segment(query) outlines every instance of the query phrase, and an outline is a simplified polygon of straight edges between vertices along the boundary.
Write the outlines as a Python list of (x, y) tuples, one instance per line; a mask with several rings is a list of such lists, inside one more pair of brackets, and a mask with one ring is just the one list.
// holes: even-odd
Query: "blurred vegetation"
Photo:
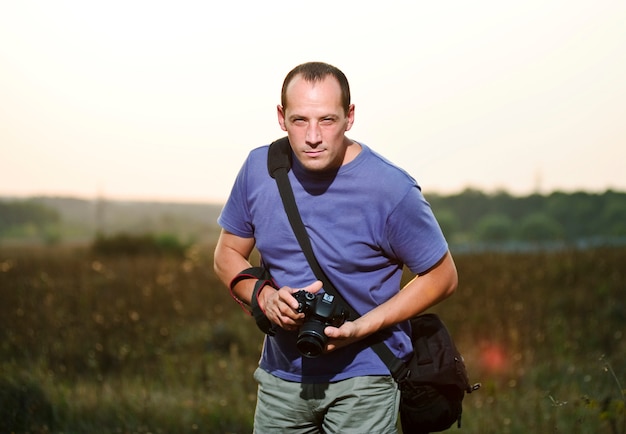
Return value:
[[(626, 193), (609, 190), (603, 193), (570, 193), (556, 192), (546, 195), (513, 196), (505, 192), (487, 194), (476, 190), (468, 189), (458, 194), (445, 196), (434, 194), (426, 194), (449, 242), (458, 248), (473, 249), (512, 249), (534, 248), (538, 245), (550, 246), (626, 244)], [(89, 242), (97, 235), (110, 236), (118, 234), (140, 235), (145, 233), (168, 234), (179, 239), (206, 242), (218, 234), (217, 217), (221, 209), (220, 204), (199, 204), (108, 201), (101, 198), (93, 201), (68, 198), (41, 197), (25, 200), (0, 200), (0, 242), (28, 241), (49, 244), (80, 241)]]
[[(250, 433), (256, 393), (253, 377), (263, 338), (251, 319), (241, 311), (212, 271), (212, 250), (219, 230), (216, 221), (222, 205), (94, 201), (65, 198), (36, 198), (25, 200), (0, 200), (0, 432), (55, 433)], [(466, 398), (462, 430), (468, 434), (548, 432), (626, 434), (626, 266), (626, 194), (617, 192), (534, 195), (519, 197), (468, 190), (454, 196), (427, 196), (452, 247), (461, 281), (457, 294), (433, 310), (441, 314), (465, 356), (472, 382), (482, 382), (484, 388)]]
[(150, 234), (134, 235), (122, 233), (110, 236), (98, 235), (91, 245), (91, 250), (97, 254), (109, 256), (129, 256), (148, 255), (184, 257), (187, 251), (191, 246), (192, 242), (183, 242), (173, 235), (169, 234), (154, 235)]
[[(0, 251), (0, 343), (0, 376), (3, 380), (0, 407), (17, 417), (2, 420), (14, 421), (17, 431), (28, 424), (28, 432), (108, 433), (123, 432), (183, 433), (194, 432), (245, 432), (250, 426), (249, 415), (254, 402), (255, 388), (252, 384), (252, 369), (258, 357), (261, 341), (253, 323), (242, 320), (244, 314), (232, 306), (232, 300), (212, 272), (210, 254), (197, 248), (190, 248), (184, 258), (170, 255), (104, 255), (85, 248), (53, 247), (18, 247)], [(47, 416), (22, 403), (32, 401), (53, 409)], [(0, 432), (12, 432), (4, 427), (0, 426)], [(39, 395), (36, 385), (44, 392)]]
[(58, 228), (60, 224), (61, 218), (58, 211), (35, 200), (25, 200), (23, 201), (14, 201), (6, 202), (0, 201), (0, 238), (39, 239), (52, 244), (58, 240)]
[[(263, 337), (250, 317), (242, 312), (212, 271), (212, 244), (190, 245), (183, 256), (154, 254), (105, 254), (89, 247), (49, 246), (0, 246), (0, 432), (61, 433), (250, 433), (257, 387), (251, 375), (257, 364)], [(482, 382), (483, 388), (464, 399), (463, 434), (538, 433), (548, 432), (626, 434), (625, 390), (626, 378), (626, 247), (601, 248), (500, 252), (454, 253), (460, 277), (458, 293), (434, 309), (442, 316), (464, 355), (472, 382)]]
[(220, 231), (216, 221), (222, 206), (218, 204), (109, 201), (102, 199), (90, 200), (62, 197), (37, 197), (28, 199), (0, 199), (0, 244), (43, 244), (52, 245), (62, 243), (91, 243), (95, 237), (130, 236), (142, 236), (146, 234), (165, 234), (175, 239), (202, 242), (208, 242)]
[(448, 239), (454, 244), (481, 243), (487, 247), (500, 246), (507, 243), (530, 243), (534, 245), (538, 243), (581, 244), (585, 245), (621, 242), (626, 242), (626, 193), (609, 190), (601, 194), (581, 192), (570, 193), (556, 192), (546, 195), (535, 194), (523, 197), (517, 197), (504, 192), (487, 194), (477, 190), (468, 189), (458, 194), (448, 196), (426, 195)]

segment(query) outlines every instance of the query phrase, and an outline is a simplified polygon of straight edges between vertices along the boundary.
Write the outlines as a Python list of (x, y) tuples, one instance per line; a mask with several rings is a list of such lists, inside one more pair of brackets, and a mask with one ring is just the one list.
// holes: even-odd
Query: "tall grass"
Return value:
[[(100, 256), (81, 248), (0, 248), (0, 432), (65, 433), (250, 433), (257, 385), (251, 377), (258, 360), (262, 337), (251, 319), (242, 312), (212, 272), (211, 245), (190, 250), (183, 259), (170, 256)], [(435, 309), (444, 318), (466, 360), (472, 381), (481, 381), (483, 388), (465, 399), (462, 432), (469, 433), (542, 433), (546, 432), (626, 434), (624, 387), (626, 371), (626, 273), (625, 268), (626, 248), (553, 252), (457, 255), (456, 259), (461, 281), (458, 293)]]
[(623, 385), (626, 372), (626, 249), (596, 249), (524, 254), (486, 254), (462, 256), (456, 259), (462, 284), (454, 298), (437, 308), (449, 324), (467, 360), (470, 373), (483, 383), (483, 389), (466, 399), (464, 425), (467, 432), (484, 433), (626, 433), (626, 417)]

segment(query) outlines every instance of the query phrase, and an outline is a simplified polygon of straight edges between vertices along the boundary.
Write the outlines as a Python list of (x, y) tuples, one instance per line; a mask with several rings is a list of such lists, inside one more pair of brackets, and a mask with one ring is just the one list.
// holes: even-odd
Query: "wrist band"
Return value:
[(271, 336), (275, 336), (275, 330), (273, 325), (267, 317), (262, 309), (259, 304), (258, 297), (261, 291), (265, 286), (269, 286), (274, 287), (272, 282), (269, 280), (265, 280), (259, 279), (255, 284), (253, 292), (251, 299), (252, 313), (256, 323), (260, 330), (266, 334)]
[(263, 268), (259, 267), (250, 267), (250, 268), (243, 270), (232, 279), (229, 285), (230, 295), (240, 306), (248, 315), (252, 315), (252, 310), (250, 306), (245, 302), (238, 297), (234, 292), (234, 288), (236, 284), (243, 280), (250, 279), (263, 279), (269, 277), (269, 273)]
[[(274, 326), (269, 320), (260, 306), (258, 300), (259, 294), (266, 285), (276, 289), (276, 285), (273, 281), (269, 273), (265, 268), (259, 267), (252, 267), (242, 271), (233, 278), (230, 283), (229, 288), (231, 296), (235, 299), (246, 313), (253, 316), (257, 325), (261, 331), (271, 336), (275, 334)], [(250, 306), (247, 304), (234, 293), (234, 286), (241, 281), (247, 279), (257, 279), (251, 298)]]
[(241, 281), (252, 278), (257, 279), (269, 279), (269, 274), (264, 268), (260, 267), (251, 267), (242, 271), (234, 277), (231, 281), (229, 286), (232, 292), (235, 285)]

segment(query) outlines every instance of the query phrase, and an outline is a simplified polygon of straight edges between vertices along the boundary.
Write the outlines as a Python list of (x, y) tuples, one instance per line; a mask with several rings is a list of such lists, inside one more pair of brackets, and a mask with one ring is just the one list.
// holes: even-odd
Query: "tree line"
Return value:
[[(554, 242), (566, 243), (589, 242), (610, 242), (626, 240), (626, 193), (609, 190), (603, 193), (576, 192), (572, 193), (556, 192), (545, 195), (514, 196), (504, 191), (490, 194), (474, 189), (467, 189), (457, 194), (451, 195), (426, 194), (426, 198), (431, 205), (448, 240), (457, 245), (482, 243), (490, 244)], [(81, 226), (83, 236), (87, 233), (92, 237), (102, 232), (98, 224), (100, 206), (91, 201), (45, 198), (0, 199), (0, 239), (38, 238), (47, 242), (56, 242), (67, 239)], [(116, 232), (136, 233), (139, 229), (156, 228), (162, 233), (179, 234), (182, 227), (188, 230), (205, 231), (216, 226), (215, 219), (222, 205), (210, 204), (158, 204), (136, 202), (132, 204), (111, 202), (108, 206), (106, 216), (108, 227), (115, 228)], [(89, 214), (93, 219), (90, 225)], [(110, 224), (117, 219), (117, 224)]]
[(547, 195), (533, 194), (523, 197), (513, 196), (505, 192), (489, 194), (473, 189), (467, 189), (459, 194), (446, 196), (428, 195), (427, 199), (430, 203), (448, 239), (457, 243), (556, 242), (574, 243), (582, 241), (595, 242), (626, 239), (626, 193), (609, 190), (603, 193), (576, 192), (572, 193), (556, 192)]
[(34, 237), (45, 238), (49, 237), (54, 232), (54, 228), (58, 225), (61, 219), (58, 211), (39, 202), (34, 200), (22, 200), (0, 201), (0, 238), (30, 238)]

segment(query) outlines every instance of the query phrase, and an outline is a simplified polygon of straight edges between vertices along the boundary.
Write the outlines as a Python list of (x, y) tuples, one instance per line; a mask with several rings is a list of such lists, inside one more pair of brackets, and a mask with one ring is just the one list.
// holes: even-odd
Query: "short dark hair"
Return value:
[(308, 62), (299, 65), (292, 69), (287, 75), (284, 80), (281, 93), (281, 104), (285, 110), (287, 103), (286, 91), (289, 84), (297, 75), (302, 75), (305, 81), (314, 82), (321, 81), (326, 77), (330, 75), (337, 79), (339, 83), (341, 91), (341, 102), (345, 113), (348, 114), (351, 98), (349, 84), (345, 75), (339, 68), (323, 62)]

